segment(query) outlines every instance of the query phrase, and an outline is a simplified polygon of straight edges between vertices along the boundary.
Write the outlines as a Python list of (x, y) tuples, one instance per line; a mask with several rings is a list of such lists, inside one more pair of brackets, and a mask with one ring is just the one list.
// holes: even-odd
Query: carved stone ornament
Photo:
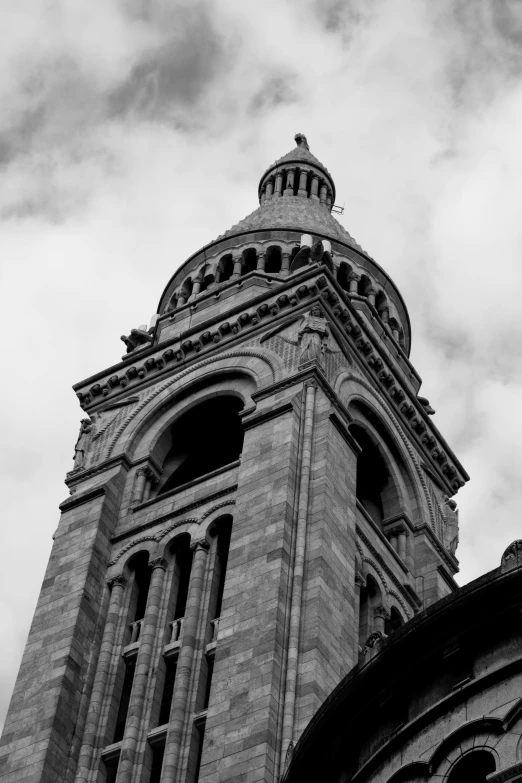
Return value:
[(122, 335), (121, 339), (127, 347), (127, 353), (130, 353), (136, 350), (146, 347), (152, 343), (153, 337), (145, 329), (132, 329), (129, 336)]
[(522, 566), (522, 540), (516, 540), (507, 548), (502, 556), (501, 563), (502, 570), (509, 570), (509, 569)]
[(127, 585), (127, 578), (122, 574), (118, 574), (109, 579), (107, 583), (110, 588), (114, 588), (116, 586), (120, 586), (123, 588)]
[(384, 633), (380, 631), (374, 631), (367, 639), (365, 644), (365, 648), (372, 649), (375, 645), (386, 637)]
[(149, 567), (153, 570), (157, 568), (162, 568), (160, 569), (166, 570), (168, 565), (167, 561), (163, 556), (159, 556), (154, 558), (149, 561)]
[(210, 549), (210, 545), (208, 541), (205, 539), (201, 539), (196, 541), (191, 542), (190, 547), (195, 553), (198, 549), (204, 550), (202, 551), (207, 551)]
[(89, 448), (93, 434), (94, 422), (90, 419), (82, 419), (81, 422), (80, 430), (77, 441), (75, 445), (74, 464), (73, 470), (79, 470), (85, 467), (86, 459), (86, 454)]

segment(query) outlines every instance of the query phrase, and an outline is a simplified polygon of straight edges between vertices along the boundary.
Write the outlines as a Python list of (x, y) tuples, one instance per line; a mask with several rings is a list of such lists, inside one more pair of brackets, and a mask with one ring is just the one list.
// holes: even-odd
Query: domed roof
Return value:
[(332, 176), (328, 170), (310, 151), (307, 139), (303, 134), (297, 133), (294, 138), (296, 142), (296, 147), (277, 160), (267, 168), (260, 180), (259, 187), (259, 194), (260, 194), (268, 176), (276, 170), (289, 164), (304, 165), (312, 166), (323, 172), (327, 178), (333, 194), (333, 198), (335, 198), (335, 186)]
[(325, 206), (311, 199), (294, 196), (283, 196), (279, 198), (267, 200), (253, 212), (228, 230), (215, 241), (243, 232), (276, 229), (296, 229), (306, 233), (310, 233), (340, 241), (362, 251), (362, 249), (341, 224), (336, 220)]
[(310, 151), (306, 137), (302, 134), (297, 133), (295, 137), (296, 147), (280, 158), (267, 168), (261, 180), (274, 168), (289, 162), (302, 163), (308, 163), (322, 169), (331, 178), (329, 171)]

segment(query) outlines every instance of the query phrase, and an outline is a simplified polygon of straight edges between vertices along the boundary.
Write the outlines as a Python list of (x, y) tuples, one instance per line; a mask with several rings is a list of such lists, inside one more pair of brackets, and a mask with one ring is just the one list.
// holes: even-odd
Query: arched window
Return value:
[(181, 290), (181, 296), (186, 302), (192, 294), (193, 287), (193, 283), (191, 278), (189, 277), (184, 283)]
[(385, 620), (385, 634), (389, 635), (399, 628), (403, 623), (403, 619), (400, 613), (396, 607), (392, 607), (390, 611), (390, 617)]
[(221, 259), (220, 265), (219, 283), (227, 281), (232, 277), (234, 265), (233, 262), (232, 255), (228, 254)]
[[(129, 616), (132, 620), (126, 632), (125, 643), (128, 644), (139, 640), (142, 621), (145, 615), (151, 576), (151, 572), (148, 563), (148, 553), (140, 553), (133, 558), (129, 567), (134, 573), (129, 610)], [(120, 663), (120, 675), (117, 681), (120, 683), (119, 702), (114, 730), (113, 742), (119, 742), (123, 737), (130, 703), (130, 699), (136, 666), (136, 657)]]
[(366, 577), (366, 583), (361, 588), (359, 606), (359, 648), (363, 648), (368, 638), (375, 629), (375, 624), (373, 615), (373, 611), (375, 607), (381, 604), (382, 600), (381, 591), (374, 577), (371, 574)]
[(356, 497), (366, 511), (376, 523), (380, 525), (384, 518), (383, 500), (382, 495), (388, 480), (389, 474), (379, 450), (366, 431), (358, 425), (351, 425), (350, 429), (361, 449), (357, 459)]
[(345, 262), (341, 262), (341, 263), (337, 272), (337, 280), (340, 285), (345, 291), (349, 292), (349, 286), (350, 282), (349, 277), (352, 272), (352, 268)]
[(240, 457), (243, 445), (243, 430), (239, 414), (243, 404), (241, 400), (232, 396), (218, 396), (201, 403), (188, 411), (176, 421), (171, 430), (171, 440), (172, 446), (163, 463), (163, 483), (159, 489), (158, 494), (166, 492), (235, 461)]
[(456, 763), (448, 776), (447, 783), (486, 783), (488, 775), (495, 771), (496, 767), (494, 756), (490, 751), (481, 749), (475, 750), (465, 755), (460, 759)]
[(358, 284), (358, 294), (362, 296), (366, 296), (367, 289), (371, 286), (371, 282), (368, 276), (362, 275), (360, 280)]
[(267, 252), (266, 262), (265, 267), (265, 271), (270, 274), (276, 274), (281, 271), (282, 261), (281, 249), (276, 246), (269, 248)]
[(256, 270), (257, 266), (257, 251), (253, 248), (249, 248), (243, 252), (243, 261), (241, 274), (244, 275)]

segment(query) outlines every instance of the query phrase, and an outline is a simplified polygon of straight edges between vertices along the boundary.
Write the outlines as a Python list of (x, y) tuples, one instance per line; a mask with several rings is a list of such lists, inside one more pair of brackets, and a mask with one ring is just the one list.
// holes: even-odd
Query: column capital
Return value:
[(199, 549), (207, 552), (210, 548), (210, 543), (205, 539), (200, 539), (190, 543), (190, 547), (194, 553)]
[(108, 579), (107, 583), (110, 588), (112, 588), (115, 586), (121, 586), (123, 589), (126, 585), (128, 580), (122, 572)]
[(359, 282), (361, 279), (361, 275), (353, 271), (348, 274), (348, 280), (351, 280)]
[(380, 617), (386, 620), (390, 618), (390, 615), (387, 609), (381, 604), (382, 605), (379, 605), (374, 608), (373, 613), (374, 617)]
[(160, 568), (166, 571), (168, 564), (167, 560), (163, 556), (159, 556), (154, 558), (149, 561), (149, 567), (153, 570), (157, 568)]

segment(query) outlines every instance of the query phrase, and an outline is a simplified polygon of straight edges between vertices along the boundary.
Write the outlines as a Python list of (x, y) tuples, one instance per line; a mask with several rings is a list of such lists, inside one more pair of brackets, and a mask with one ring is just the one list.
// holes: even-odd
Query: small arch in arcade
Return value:
[(358, 289), (357, 293), (361, 296), (367, 296), (367, 289), (371, 286), (371, 282), (370, 278), (366, 275), (361, 275), (361, 278), (358, 283)]
[(337, 281), (343, 290), (349, 293), (350, 287), (350, 276), (352, 273), (352, 268), (347, 262), (341, 262), (337, 271)]
[(257, 253), (255, 248), (247, 248), (243, 253), (243, 260), (241, 274), (244, 275), (256, 270), (257, 266)]
[(488, 776), (496, 770), (495, 758), (491, 752), (487, 749), (482, 748), (473, 750), (465, 754), (457, 760), (450, 772), (447, 779), (447, 783), (486, 783)]
[(276, 246), (268, 247), (266, 259), (265, 271), (270, 274), (277, 274), (281, 271), (282, 261), (282, 256), (280, 247)]
[(233, 261), (232, 254), (227, 254), (220, 260), (218, 270), (219, 268), (219, 275), (218, 282), (220, 283), (228, 281), (231, 277), (233, 273), (234, 266)]
[(185, 302), (189, 299), (192, 294), (193, 288), (193, 282), (190, 276), (184, 282), (181, 291), (181, 296), (185, 301)]
[(401, 614), (398, 609), (393, 605), (390, 610), (390, 615), (385, 621), (385, 634), (389, 635), (395, 631), (403, 625), (404, 621)]

